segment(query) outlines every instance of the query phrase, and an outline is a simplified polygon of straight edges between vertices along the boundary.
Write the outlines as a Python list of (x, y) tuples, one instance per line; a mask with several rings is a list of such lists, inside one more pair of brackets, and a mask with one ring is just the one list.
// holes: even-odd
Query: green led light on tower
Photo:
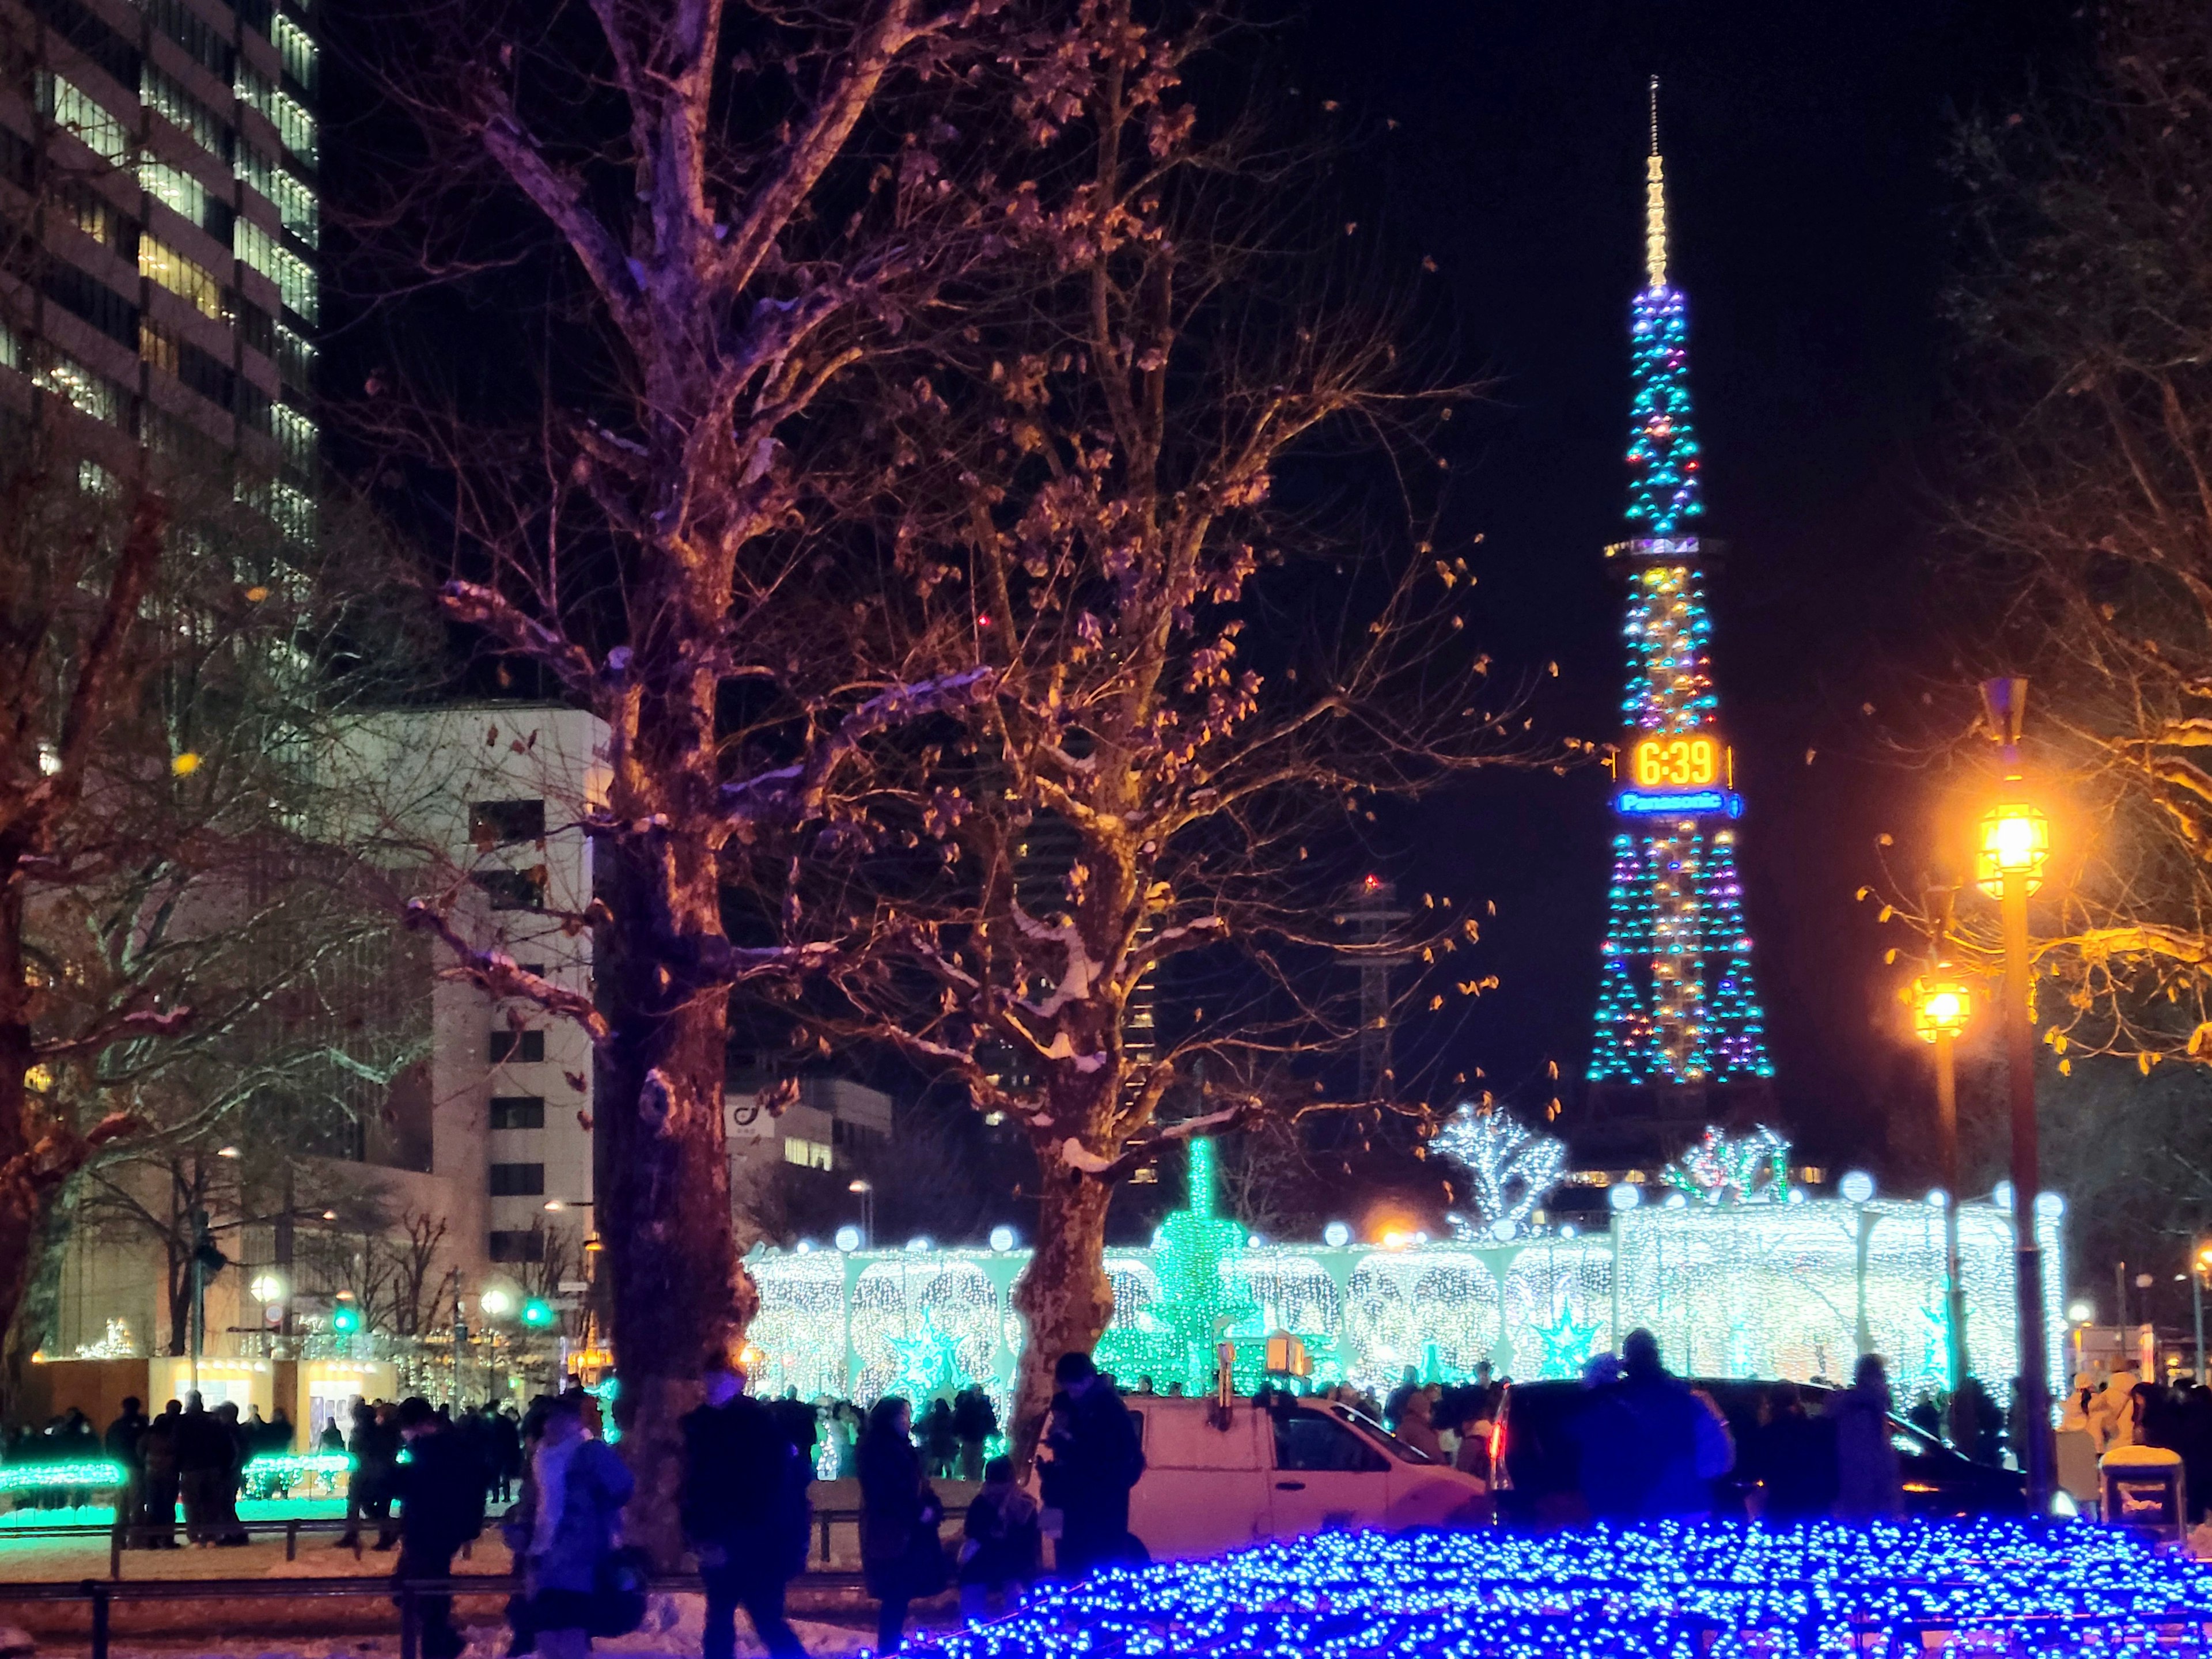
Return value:
[(1626, 520), (1635, 538), (1608, 550), (1629, 562), (1629, 592), (1623, 632), (1628, 657), (1614, 806), (1623, 825), (1613, 839), (1608, 914), (1589, 1079), (1598, 1085), (1692, 1088), (1755, 1082), (1772, 1077), (1742, 905), (1733, 822), (1742, 811), (1711, 668), (1711, 622), (1696, 522), (1703, 517), (1701, 461), (1689, 396), (1686, 307), (1682, 294), (1668, 283), (1663, 165), (1657, 147), (1656, 79), (1646, 194), (1646, 285), (1633, 301), (1631, 325), (1632, 393)]

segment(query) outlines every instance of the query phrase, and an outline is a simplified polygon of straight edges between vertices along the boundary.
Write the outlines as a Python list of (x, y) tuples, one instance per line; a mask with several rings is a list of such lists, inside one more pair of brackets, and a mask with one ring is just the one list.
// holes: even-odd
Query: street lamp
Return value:
[(2025, 795), (2018, 748), (2027, 690), (2025, 678), (1992, 678), (1981, 685), (1991, 733), (2000, 744), (2004, 783), (1998, 799), (1982, 816), (1975, 853), (1976, 879), (1983, 891), (2000, 901), (2005, 960), (2003, 1013), (2010, 1084), (2011, 1180), (2016, 1249), (2016, 1306), (2022, 1412), (2027, 1437), (2022, 1464), (2030, 1512), (2047, 1513), (2054, 1486), (2046, 1333), (2043, 1316), (2043, 1270), (2036, 1222), (2039, 1178), (2027, 924), (2027, 897), (2040, 886), (2051, 843), (2049, 817)]
[(1912, 982), (1911, 996), (1915, 1035), (1934, 1048), (1942, 1183), (1947, 1196), (1944, 1219), (1945, 1283), (1948, 1358), (1952, 1393), (1955, 1397), (1966, 1379), (1966, 1307), (1960, 1259), (1957, 1194), (1960, 1190), (1958, 1164), (1957, 1116), (1954, 1044), (1972, 1018), (1974, 995), (1969, 984), (1942, 956), (1951, 919), (1952, 890), (1944, 888), (1931, 895), (1931, 913), (1939, 916), (1935, 963)]
[(861, 1202), (861, 1229), (864, 1248), (872, 1249), (874, 1229), (874, 1188), (872, 1182), (865, 1178), (855, 1178), (848, 1185), (848, 1191), (860, 1196)]

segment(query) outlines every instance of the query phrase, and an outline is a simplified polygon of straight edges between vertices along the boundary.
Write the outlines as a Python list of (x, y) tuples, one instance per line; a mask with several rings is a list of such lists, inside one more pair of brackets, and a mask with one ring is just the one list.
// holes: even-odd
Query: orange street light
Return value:
[(2024, 881), (2024, 892), (2032, 895), (2039, 889), (2051, 849), (2049, 816), (2030, 801), (2011, 797), (1995, 803), (1981, 817), (1976, 857), (1976, 880), (1982, 891), (1990, 897), (2003, 898), (2008, 880)]
[(1973, 1011), (1973, 994), (1967, 981), (1948, 963), (1938, 963), (1929, 972), (1915, 978), (1911, 991), (1915, 1033), (1922, 1041), (1934, 1044), (1947, 1037), (1957, 1037), (1970, 1022)]

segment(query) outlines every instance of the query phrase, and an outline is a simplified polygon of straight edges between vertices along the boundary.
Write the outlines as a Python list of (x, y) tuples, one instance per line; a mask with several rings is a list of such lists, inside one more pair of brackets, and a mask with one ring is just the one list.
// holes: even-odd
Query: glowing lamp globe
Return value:
[(1015, 1246), (1017, 1240), (1014, 1230), (1009, 1225), (1000, 1224), (991, 1230), (988, 1236), (989, 1247), (995, 1252), (1002, 1254), (1012, 1250)]
[(858, 1249), (862, 1241), (860, 1229), (848, 1224), (839, 1228), (834, 1236), (834, 1242), (838, 1251), (849, 1253)]
[(2023, 878), (2026, 892), (2032, 894), (2039, 889), (2050, 850), (2050, 826), (2047, 814), (2027, 801), (2014, 799), (1999, 801), (1981, 817), (1975, 860), (1977, 884), (1987, 896), (2002, 898), (2008, 878)]
[(481, 1311), (488, 1317), (495, 1319), (504, 1317), (513, 1308), (513, 1299), (505, 1291), (492, 1288), (483, 1292), (479, 1299)]
[(1855, 1170), (1844, 1175), (1838, 1184), (1838, 1190), (1844, 1200), (1854, 1204), (1863, 1204), (1873, 1199), (1876, 1185), (1871, 1175), (1864, 1171)]
[(1638, 1207), (1644, 1197), (1641, 1189), (1635, 1186), (1624, 1184), (1611, 1188), (1607, 1196), (1608, 1206), (1615, 1211), (1625, 1211)]
[(1956, 1037), (1968, 1024), (1972, 1012), (1972, 993), (1966, 981), (1946, 963), (1914, 980), (1911, 994), (1915, 1033), (1921, 1040), (1932, 1044), (1943, 1037)]
[(254, 1299), (265, 1304), (282, 1303), (287, 1293), (285, 1282), (282, 1277), (273, 1273), (265, 1273), (253, 1278), (248, 1288)]
[(2094, 1305), (2084, 1300), (2077, 1300), (2069, 1305), (2066, 1310), (2066, 1316), (2069, 1322), (2077, 1324), (2087, 1324), (2094, 1322)]
[(1345, 1248), (1351, 1243), (1352, 1231), (1348, 1224), (1340, 1220), (1328, 1223), (1323, 1231), (1323, 1241), (1328, 1247), (1340, 1249)]

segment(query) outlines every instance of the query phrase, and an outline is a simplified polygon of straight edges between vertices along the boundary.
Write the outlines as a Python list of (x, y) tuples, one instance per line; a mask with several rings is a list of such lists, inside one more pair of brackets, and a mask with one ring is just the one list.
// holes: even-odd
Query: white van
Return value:
[(1486, 1523), (1492, 1517), (1491, 1501), (1482, 1480), (1426, 1457), (1361, 1414), (1315, 1400), (1279, 1398), (1268, 1405), (1238, 1398), (1222, 1413), (1211, 1399), (1128, 1394), (1123, 1401), (1137, 1420), (1147, 1468), (1131, 1495), (1130, 1529), (1156, 1559), (1201, 1557), (1266, 1539), (1356, 1526), (1392, 1529)]

